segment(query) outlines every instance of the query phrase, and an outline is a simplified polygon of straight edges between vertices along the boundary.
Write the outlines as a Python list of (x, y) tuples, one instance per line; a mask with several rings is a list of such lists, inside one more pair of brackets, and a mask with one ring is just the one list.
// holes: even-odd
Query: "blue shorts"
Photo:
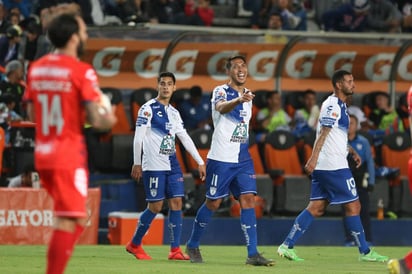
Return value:
[(312, 174), (311, 195), (310, 200), (328, 200), (332, 204), (342, 204), (346, 203), (351, 202), (358, 199), (356, 184), (351, 172), (349, 168), (334, 170), (327, 171), (323, 170), (315, 170)]
[(177, 197), (184, 197), (184, 185), (183, 176), (181, 172), (166, 171), (143, 171), (143, 180), (146, 197), (146, 201), (151, 202), (160, 201), (166, 199)]
[(208, 159), (206, 166), (206, 197), (212, 200), (214, 200), (228, 196), (230, 192), (237, 198), (242, 194), (251, 193), (256, 194), (256, 177), (252, 160), (244, 161), (240, 163), (229, 163)]

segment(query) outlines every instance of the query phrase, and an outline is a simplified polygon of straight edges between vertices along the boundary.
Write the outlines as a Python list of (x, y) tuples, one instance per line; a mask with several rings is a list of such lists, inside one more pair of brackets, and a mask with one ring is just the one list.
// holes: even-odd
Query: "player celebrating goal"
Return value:
[(95, 72), (91, 66), (78, 60), (84, 49), (84, 45), (87, 39), (86, 25), (80, 15), (62, 14), (52, 20), (47, 30), (49, 38), (57, 51), (47, 55), (32, 64), (28, 73), (26, 91), (23, 99), (28, 102), (27, 109), (29, 118), (35, 122), (35, 165), (41, 179), (43, 186), (53, 198), (56, 222), (49, 245), (47, 255), (48, 261), (47, 274), (62, 274), (71, 255), (75, 244), (84, 229), (87, 219), (86, 204), (88, 184), (87, 151), (83, 134), (83, 127), (86, 121), (95, 128), (105, 130), (110, 129), (116, 120), (106, 97), (99, 89)]
[(388, 257), (380, 255), (375, 251), (371, 249), (366, 241), (363, 227), (360, 218), (360, 204), (356, 189), (356, 184), (349, 168), (347, 159), (348, 151), (351, 155), (359, 168), (361, 164), (361, 159), (354, 149), (348, 146), (348, 139), (349, 117), (347, 111), (346, 98), (352, 95), (355, 87), (353, 75), (345, 70), (337, 70), (332, 77), (332, 83), (334, 91), (323, 103), (320, 112), (316, 139), (314, 143), (313, 152), (305, 166), (306, 173), (312, 177), (310, 201), (308, 205), (295, 220), (292, 228), (284, 241), (278, 248), (279, 255), (293, 261), (302, 261), (303, 259), (298, 257), (294, 249), (294, 244), (309, 227), (314, 218), (322, 215), (329, 204), (342, 204), (345, 211), (345, 224), (359, 249), (360, 255), (359, 260), (363, 261), (386, 262)]
[(213, 214), (219, 207), (223, 198), (228, 196), (230, 192), (239, 200), (241, 208), (240, 220), (247, 247), (247, 255), (246, 264), (256, 266), (274, 266), (274, 260), (264, 258), (257, 250), (257, 229), (255, 211), (256, 178), (252, 160), (248, 151), (249, 131), (249, 123), (251, 116), (254, 94), (245, 87), (248, 71), (246, 60), (244, 56), (238, 55), (227, 59), (225, 68), (229, 78), (229, 83), (218, 86), (214, 89), (211, 100), (214, 129), (210, 150), (207, 157), (206, 194), (206, 200), (197, 212), (190, 238), (187, 243), (187, 250), (192, 263), (203, 263), (199, 247), (201, 238)]

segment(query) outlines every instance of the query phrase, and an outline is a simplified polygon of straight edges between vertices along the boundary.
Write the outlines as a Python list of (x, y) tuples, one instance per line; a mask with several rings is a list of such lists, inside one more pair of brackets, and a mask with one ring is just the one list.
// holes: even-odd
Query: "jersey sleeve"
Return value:
[(151, 123), (152, 114), (152, 110), (150, 106), (146, 104), (145, 104), (139, 109), (136, 123), (136, 128), (140, 127), (149, 127)]
[(211, 101), (213, 105), (220, 101), (226, 101), (227, 99), (227, 95), (225, 90), (222, 86), (218, 86), (213, 92)]
[(320, 123), (321, 126), (328, 127), (332, 127), (335, 123), (340, 117), (340, 113), (341, 113), (339, 105), (337, 103), (333, 103), (333, 100), (328, 100), (323, 107), (321, 111), (319, 119)]
[(92, 67), (88, 65), (83, 63), (82, 70), (78, 72), (82, 74), (78, 77), (81, 77), (80, 85), (81, 94), (83, 101), (96, 101), (100, 100), (101, 95), (101, 91), (98, 84), (98, 78), (95, 71)]

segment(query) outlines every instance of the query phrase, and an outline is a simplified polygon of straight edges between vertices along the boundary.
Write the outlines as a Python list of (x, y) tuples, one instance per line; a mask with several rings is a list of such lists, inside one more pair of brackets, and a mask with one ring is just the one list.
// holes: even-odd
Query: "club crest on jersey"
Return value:
[(216, 194), (217, 188), (215, 187), (210, 187), (210, 195), (214, 196)]
[(173, 155), (175, 152), (175, 141), (174, 136), (170, 135), (165, 135), (162, 140), (159, 153), (162, 155)]
[(240, 143), (246, 143), (247, 141), (248, 136), (247, 134), (248, 132), (246, 123), (244, 123), (242, 122), (237, 125), (233, 132), (230, 140), (231, 142)]
[(150, 189), (150, 193), (152, 197), (156, 197), (157, 193), (157, 189)]

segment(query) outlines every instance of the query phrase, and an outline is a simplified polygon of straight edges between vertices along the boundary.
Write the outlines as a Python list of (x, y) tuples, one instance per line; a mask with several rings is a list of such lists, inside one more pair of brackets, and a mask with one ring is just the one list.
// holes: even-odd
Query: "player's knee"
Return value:
[(211, 200), (207, 199), (206, 202), (206, 206), (209, 210), (214, 211), (215, 211), (219, 208), (221, 203), (221, 199), (215, 200)]

